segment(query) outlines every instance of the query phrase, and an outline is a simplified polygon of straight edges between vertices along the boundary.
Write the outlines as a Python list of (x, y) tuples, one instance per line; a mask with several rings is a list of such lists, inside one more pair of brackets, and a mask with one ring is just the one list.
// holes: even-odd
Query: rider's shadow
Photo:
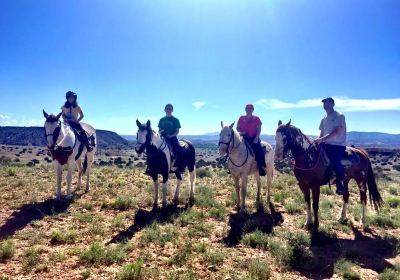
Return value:
[[(16, 231), (20, 230), (24, 228), (34, 220), (41, 220), (45, 217), (55, 215), (61, 213), (66, 212), (73, 201), (73, 199), (66, 199), (60, 200), (52, 199), (48, 199), (44, 201), (26, 204), (21, 207), (13, 212), (9, 217), (4, 224), (0, 226), (0, 240), (7, 238), (14, 235)], [(80, 195), (74, 194), (75, 198)]]
[(266, 213), (263, 208), (258, 209), (257, 212), (251, 214), (245, 213), (239, 214), (241, 213), (230, 214), (229, 221), (230, 229), (227, 236), (222, 240), (226, 245), (232, 247), (238, 245), (243, 235), (247, 233), (253, 232), (259, 230), (264, 233), (268, 234), (272, 233), (274, 227), (278, 225), (283, 223), (283, 217), (281, 213), (276, 211), (274, 205), (270, 202), (270, 213)]
[(135, 215), (134, 220), (134, 224), (125, 230), (120, 232), (110, 240), (107, 244), (122, 242), (132, 239), (135, 234), (144, 228), (150, 225), (155, 222), (162, 224), (166, 223), (171, 222), (181, 214), (187, 210), (189, 206), (187, 205), (184, 207), (179, 207), (172, 205), (168, 205), (165, 209), (159, 208), (153, 209), (150, 211), (141, 208)]

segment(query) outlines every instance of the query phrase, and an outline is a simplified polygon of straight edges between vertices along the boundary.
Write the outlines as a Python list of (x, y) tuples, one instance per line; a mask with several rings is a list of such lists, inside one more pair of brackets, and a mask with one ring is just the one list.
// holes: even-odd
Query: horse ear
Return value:
[(138, 119), (137, 118), (136, 123), (138, 127), (138, 128), (142, 128), (142, 125)]
[(287, 122), (286, 126), (290, 126), (291, 124), (291, 118), (288, 123)]
[(61, 112), (56, 116), (57, 120), (59, 120), (62, 114), (62, 112)]
[(43, 108), (43, 114), (44, 118), (46, 118), (47, 119), (49, 115), (48, 116), (48, 112), (47, 114)]
[(146, 124), (147, 129), (148, 128), (151, 128), (151, 123), (149, 119)]
[(279, 119), (278, 126), (282, 125), (282, 121), (280, 120)]
[(221, 122), (221, 128), (223, 128), (224, 127), (223, 122), (222, 120)]
[(235, 123), (234, 121), (230, 126), (230, 128), (233, 128)]

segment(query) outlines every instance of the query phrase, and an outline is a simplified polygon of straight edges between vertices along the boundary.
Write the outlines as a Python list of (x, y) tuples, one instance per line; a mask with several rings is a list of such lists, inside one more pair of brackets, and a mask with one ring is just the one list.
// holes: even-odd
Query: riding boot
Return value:
[(344, 185), (343, 182), (343, 180), (337, 180), (336, 183), (336, 194), (341, 195), (343, 195), (347, 193), (348, 191)]
[(266, 173), (265, 166), (258, 166), (259, 171), (259, 175), (262, 176), (266, 176)]

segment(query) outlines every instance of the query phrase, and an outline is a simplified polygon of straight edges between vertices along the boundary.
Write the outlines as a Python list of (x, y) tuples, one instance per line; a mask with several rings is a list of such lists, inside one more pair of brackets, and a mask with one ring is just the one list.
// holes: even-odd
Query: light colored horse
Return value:
[[(241, 212), (245, 212), (245, 200), (247, 192), (248, 176), (253, 175), (255, 176), (257, 188), (256, 204), (258, 208), (261, 204), (261, 180), (257, 163), (254, 156), (250, 151), (246, 144), (244, 139), (240, 135), (233, 127), (234, 123), (229, 126), (224, 126), (223, 122), (221, 122), (221, 129), (219, 144), (219, 152), (221, 156), (227, 155), (227, 165), (232, 177), (234, 181), (237, 199), (237, 209)], [(261, 143), (266, 149), (265, 157), (267, 178), (267, 201), (270, 202), (270, 189), (272, 184), (274, 172), (274, 152), (271, 145), (263, 141)], [(240, 179), (241, 181), (241, 193), (240, 190)]]
[[(137, 120), (136, 122), (138, 127), (137, 138), (137, 142), (135, 146), (135, 151), (140, 154), (146, 151), (147, 155), (147, 162), (154, 184), (154, 201), (153, 208), (158, 208), (158, 177), (159, 173), (163, 177), (162, 194), (163, 194), (162, 201), (162, 206), (164, 209), (167, 205), (167, 200), (166, 196), (167, 192), (169, 175), (170, 171), (176, 174), (177, 182), (175, 193), (173, 200), (174, 204), (178, 204), (179, 200), (180, 188), (182, 177), (180, 173), (173, 166), (171, 149), (165, 139), (158, 133), (152, 130), (150, 120), (146, 124), (142, 124)], [(195, 149), (189, 141), (180, 141), (182, 148), (182, 157), (186, 167), (188, 168), (190, 176), (190, 184), (189, 203), (193, 203), (194, 199), (194, 194), (196, 174), (195, 171)]]
[(82, 127), (94, 137), (95, 144), (92, 151), (88, 152), (85, 145), (76, 137), (70, 126), (60, 121), (61, 113), (56, 116), (52, 114), (47, 114), (43, 109), (43, 114), (46, 120), (44, 126), (47, 145), (52, 155), (57, 175), (57, 187), (56, 198), (61, 200), (61, 190), (63, 166), (67, 164), (67, 196), (71, 198), (72, 173), (76, 164), (78, 171), (77, 189), (81, 188), (81, 180), (83, 175), (86, 175), (86, 192), (90, 191), (90, 183), (89, 178), (91, 170), (91, 166), (94, 159), (94, 155), (96, 151), (96, 136), (94, 128), (86, 124), (81, 123)]

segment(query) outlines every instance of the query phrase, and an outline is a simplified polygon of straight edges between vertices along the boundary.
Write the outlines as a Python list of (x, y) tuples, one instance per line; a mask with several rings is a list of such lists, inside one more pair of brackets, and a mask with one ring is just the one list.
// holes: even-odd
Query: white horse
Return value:
[(56, 116), (52, 114), (47, 114), (43, 109), (43, 114), (46, 120), (44, 126), (47, 145), (52, 155), (57, 175), (57, 187), (56, 198), (61, 200), (61, 190), (63, 166), (67, 164), (67, 196), (71, 198), (72, 171), (73, 172), (76, 164), (78, 171), (78, 177), (77, 188), (81, 188), (81, 183), (82, 175), (86, 175), (86, 192), (90, 191), (90, 183), (89, 178), (92, 164), (96, 150), (96, 136), (94, 128), (86, 124), (82, 123), (81, 124), (85, 131), (89, 132), (94, 140), (94, 147), (92, 151), (88, 152), (85, 145), (76, 137), (70, 126), (60, 121), (61, 113)]
[[(257, 188), (256, 204), (258, 208), (261, 204), (261, 180), (257, 163), (254, 156), (250, 151), (243, 138), (233, 127), (234, 123), (229, 126), (224, 126), (223, 122), (221, 122), (221, 129), (219, 144), (219, 152), (221, 156), (227, 155), (227, 165), (235, 184), (235, 187), (237, 199), (237, 209), (241, 212), (246, 212), (245, 200), (247, 192), (248, 176), (253, 175), (255, 176)], [(274, 172), (274, 152), (271, 145), (263, 141), (261, 143), (266, 150), (265, 158), (267, 178), (267, 201), (270, 202), (270, 190), (272, 183)], [(240, 193), (240, 179), (241, 181), (241, 196)]]
[[(167, 205), (167, 199), (166, 197), (168, 185), (169, 173), (174, 172), (177, 178), (177, 183), (175, 193), (173, 200), (174, 204), (178, 204), (179, 200), (180, 186), (182, 179), (181, 174), (173, 167), (172, 156), (172, 152), (170, 147), (164, 138), (158, 133), (152, 130), (150, 120), (146, 124), (142, 124), (137, 120), (136, 122), (138, 127), (137, 138), (137, 142), (135, 146), (135, 151), (140, 154), (146, 151), (147, 157), (147, 162), (150, 172), (148, 175), (152, 177), (154, 184), (154, 201), (153, 208), (158, 208), (158, 177), (159, 173), (163, 177), (162, 194), (162, 206), (164, 209)], [(188, 168), (190, 176), (190, 184), (189, 203), (193, 203), (194, 199), (195, 179), (196, 179), (195, 166), (195, 149), (189, 141), (180, 141), (182, 149), (182, 158), (186, 168)]]

